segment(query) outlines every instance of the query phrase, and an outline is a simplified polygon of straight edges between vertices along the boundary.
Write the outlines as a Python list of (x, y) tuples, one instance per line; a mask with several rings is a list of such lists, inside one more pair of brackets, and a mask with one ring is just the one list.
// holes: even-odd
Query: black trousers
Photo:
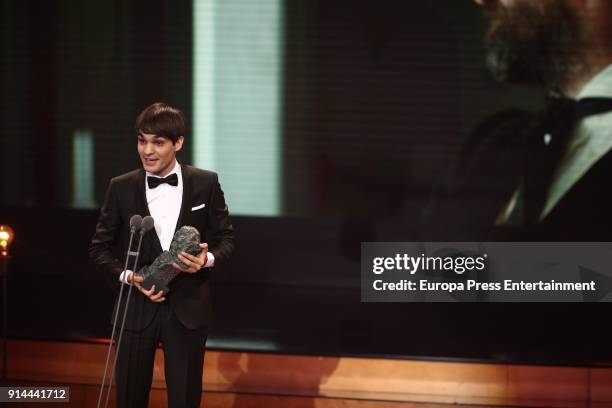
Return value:
[(118, 408), (147, 408), (153, 373), (155, 351), (160, 341), (163, 345), (164, 357), (164, 367), (168, 396), (168, 407), (173, 408), (199, 408), (202, 392), (202, 379), (207, 327), (193, 330), (185, 328), (171, 311), (165, 301), (160, 306), (151, 324), (141, 331), (134, 331), (124, 330), (117, 361), (116, 374), (116, 399)]

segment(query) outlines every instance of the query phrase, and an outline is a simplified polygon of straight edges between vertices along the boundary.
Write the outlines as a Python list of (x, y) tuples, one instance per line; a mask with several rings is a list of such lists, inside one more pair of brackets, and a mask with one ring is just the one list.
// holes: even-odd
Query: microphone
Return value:
[(136, 214), (131, 217), (129, 222), (130, 226), (130, 231), (132, 234), (134, 233), (141, 228), (141, 226), (143, 219), (141, 216)]
[(153, 217), (149, 216), (145, 216), (142, 220), (140, 234), (143, 235), (154, 227), (154, 221)]

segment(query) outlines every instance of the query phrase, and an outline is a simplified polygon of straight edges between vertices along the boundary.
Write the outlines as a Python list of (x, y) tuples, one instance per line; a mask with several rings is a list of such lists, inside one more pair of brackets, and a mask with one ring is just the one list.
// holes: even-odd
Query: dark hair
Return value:
[(140, 133), (152, 134), (170, 139), (174, 145), (180, 136), (184, 136), (185, 130), (185, 117), (181, 111), (163, 102), (156, 102), (143, 110), (138, 116), (135, 123), (135, 128), (137, 135)]

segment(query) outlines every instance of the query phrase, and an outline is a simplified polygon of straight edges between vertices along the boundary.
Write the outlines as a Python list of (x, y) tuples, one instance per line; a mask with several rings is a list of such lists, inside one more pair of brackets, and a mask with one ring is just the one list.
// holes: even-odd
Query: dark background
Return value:
[[(282, 133), (282, 214), (293, 216), (397, 216), (399, 208), (419, 206), (459, 149), (471, 129), (487, 115), (509, 106), (538, 107), (542, 99), (540, 91), (491, 82), (483, 65), (482, 39), (486, 24), (477, 5), (468, 0), (378, 1), (318, 1), (292, 0), (283, 2)], [(166, 100), (181, 108), (189, 119), (192, 115), (192, 1), (65, 1), (4, 1), (2, 13), (0, 119), (3, 125), (0, 153), (0, 170), (4, 175), (19, 170), (19, 177), (7, 178), (0, 185), (1, 205), (64, 207), (71, 205), (71, 139), (74, 129), (91, 129), (95, 138), (95, 193), (100, 204), (110, 177), (140, 166), (134, 147), (133, 123), (138, 113), (153, 101)], [(188, 128), (181, 161), (190, 164), (192, 155)]]
[[(223, 348), (323, 354), (366, 355), (574, 364), (597, 364), (611, 361), (608, 304), (360, 304), (359, 294), (360, 241), (410, 241), (429, 238), (416, 224), (432, 188), (448, 168), (471, 129), (486, 116), (505, 107), (539, 108), (542, 91), (492, 83), (483, 66), (482, 36), (487, 26), (477, 6), (469, 0), (379, 1), (286, 0), (283, 5), (284, 46), (282, 112), (283, 214), (278, 217), (235, 216), (239, 252), (213, 279), (216, 317), (208, 346)], [(105, 277), (96, 274), (87, 259), (87, 247), (95, 226), (97, 211), (70, 209), (70, 136), (73, 129), (86, 128), (94, 131), (96, 196), (100, 203), (109, 178), (139, 166), (132, 130), (133, 119), (143, 107), (158, 99), (173, 103), (191, 117), (192, 91), (192, 9), (190, 1), (66, 1), (3, 1), (0, 18), (2, 59), (1, 70), (0, 222), (11, 225), (17, 233), (9, 283), (10, 334), (14, 337), (77, 339), (109, 336), (113, 293)], [(180, 160), (191, 163), (189, 136)], [(495, 230), (481, 237), (495, 240)]]

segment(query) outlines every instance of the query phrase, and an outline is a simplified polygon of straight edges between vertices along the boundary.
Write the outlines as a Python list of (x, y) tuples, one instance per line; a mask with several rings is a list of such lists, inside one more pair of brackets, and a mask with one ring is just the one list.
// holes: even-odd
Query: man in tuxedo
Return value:
[(497, 80), (543, 87), (548, 95), (547, 107), (544, 112), (535, 113), (512, 109), (493, 115), (480, 124), (470, 136), (448, 183), (442, 187), (438, 199), (440, 205), (430, 218), (440, 225), (453, 225), (457, 231), (470, 231), (474, 234), (459, 234), (456, 239), (483, 239), (479, 232), (494, 225), (520, 227), (523, 231), (557, 238), (590, 239), (608, 238), (612, 225), (612, 195), (606, 187), (612, 167), (612, 0), (476, 0), (492, 23), (486, 37), (488, 67)]
[[(208, 325), (211, 319), (210, 276), (213, 267), (223, 263), (231, 257), (235, 247), (234, 233), (224, 196), (216, 173), (177, 163), (176, 156), (184, 144), (185, 122), (182, 112), (164, 103), (155, 103), (144, 110), (138, 117), (135, 126), (138, 152), (143, 168), (113, 178), (110, 182), (89, 251), (90, 255), (98, 270), (112, 276), (113, 281), (134, 285), (138, 290), (132, 293), (116, 368), (117, 407), (147, 407), (151, 384), (155, 352), (160, 340), (163, 344), (169, 407), (199, 407), (201, 401), (203, 364)], [(142, 277), (130, 271), (123, 272), (124, 258), (130, 235), (129, 221), (133, 214), (150, 215), (155, 219), (155, 228), (144, 236), (138, 266), (149, 265), (165, 250), (169, 249), (175, 230), (185, 225), (195, 226), (201, 234), (201, 251), (197, 257), (184, 252), (178, 256), (187, 268), (172, 265), (182, 272), (170, 283), (168, 295), (153, 288), (148, 291), (141, 287)], [(125, 303), (114, 312), (122, 316)]]

